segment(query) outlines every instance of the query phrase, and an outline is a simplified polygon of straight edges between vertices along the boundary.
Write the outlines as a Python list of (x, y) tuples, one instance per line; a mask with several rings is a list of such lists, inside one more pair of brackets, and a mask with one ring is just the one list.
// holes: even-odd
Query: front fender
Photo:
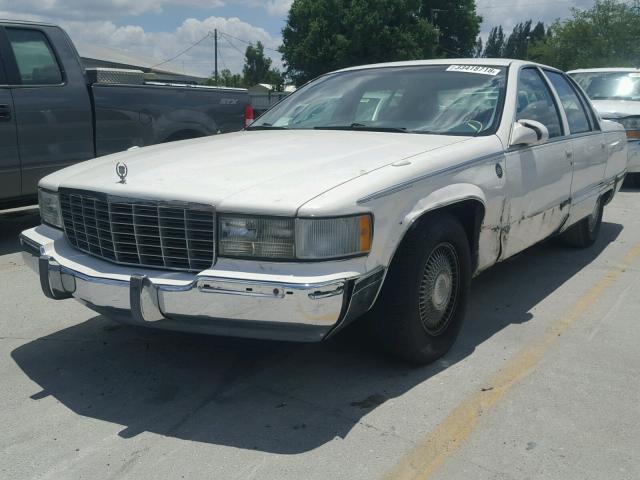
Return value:
[(404, 216), (405, 233), (413, 224), (418, 219), (428, 213), (447, 206), (467, 200), (475, 200), (481, 203), (486, 211), (486, 198), (483, 191), (476, 185), (465, 183), (449, 185), (434, 191), (425, 197), (416, 202), (412, 209)]

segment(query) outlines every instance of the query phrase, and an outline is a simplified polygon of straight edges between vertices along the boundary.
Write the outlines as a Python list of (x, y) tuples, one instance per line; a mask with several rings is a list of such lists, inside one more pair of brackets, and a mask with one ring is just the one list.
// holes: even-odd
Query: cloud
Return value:
[(483, 18), (481, 36), (486, 37), (493, 26), (502, 25), (506, 32), (510, 32), (517, 23), (531, 19), (534, 23), (538, 21), (543, 21), (545, 25), (549, 25), (558, 18), (568, 18), (571, 14), (571, 8), (587, 9), (593, 6), (594, 0), (477, 0), (477, 10)]
[[(219, 69), (228, 68), (235, 73), (241, 73), (244, 62), (244, 52), (249, 43), (262, 42), (267, 49), (265, 53), (273, 58), (275, 67), (282, 67), (281, 56), (275, 51), (281, 43), (281, 39), (268, 33), (265, 29), (258, 27), (234, 17), (229, 18), (213, 16), (204, 19), (188, 18), (173, 31), (147, 31), (141, 26), (120, 21), (147, 12), (160, 12), (165, 5), (176, 5), (218, 7), (224, 4), (224, 0), (102, 0), (98, 2), (83, 0), (22, 0), (18, 3), (13, 0), (0, 0), (0, 18), (21, 19), (50, 22), (62, 25), (75, 43), (100, 45), (161, 62), (174, 56), (205, 37), (216, 28), (219, 32)], [(174, 61), (162, 64), (163, 69), (191, 72), (204, 76), (210, 75), (214, 68), (213, 56), (213, 37), (204, 40)], [(257, 2), (269, 12), (284, 8), (289, 0), (272, 0), (267, 2)], [(228, 0), (227, 3), (251, 2), (255, 0)]]
[[(210, 75), (214, 68), (213, 37), (205, 38), (217, 28), (219, 32), (218, 49), (219, 70), (227, 68), (236, 73), (241, 72), (244, 62), (244, 52), (248, 44), (236, 39), (241, 39), (253, 43), (260, 41), (268, 48), (276, 49), (281, 40), (272, 36), (263, 29), (252, 25), (237, 18), (211, 17), (202, 20), (192, 18), (186, 19), (175, 31), (157, 32), (147, 32), (142, 27), (134, 25), (118, 26), (111, 22), (85, 22), (67, 21), (62, 23), (74, 42), (107, 46), (121, 51), (158, 59), (158, 63), (173, 57), (190, 46), (204, 38), (203, 41), (173, 61), (165, 63), (158, 68), (196, 73), (204, 76)], [(280, 55), (272, 51), (265, 52), (274, 58), (274, 65), (281, 66)]]
[(237, 5), (243, 5), (265, 9), (270, 16), (285, 16), (294, 0), (0, 0), (0, 10), (21, 12), (36, 15), (48, 15), (60, 18), (92, 19), (109, 20), (113, 21), (122, 18), (150, 13), (161, 13), (164, 7), (173, 6), (182, 6), (203, 9), (214, 9), (226, 6)]

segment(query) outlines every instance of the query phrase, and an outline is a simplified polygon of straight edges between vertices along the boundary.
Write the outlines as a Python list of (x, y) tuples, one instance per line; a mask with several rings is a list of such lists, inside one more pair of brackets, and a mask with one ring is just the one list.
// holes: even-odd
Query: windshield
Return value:
[(599, 72), (577, 73), (571, 75), (581, 86), (592, 100), (640, 100), (640, 71), (638, 72)]
[(500, 107), (505, 89), (506, 77), (504, 68), (483, 66), (439, 65), (435, 66), (388, 67), (350, 71), (332, 74), (317, 79), (284, 100), (257, 120), (249, 129), (277, 128), (282, 129), (342, 129), (424, 133), (471, 136), (494, 133), (500, 116)]

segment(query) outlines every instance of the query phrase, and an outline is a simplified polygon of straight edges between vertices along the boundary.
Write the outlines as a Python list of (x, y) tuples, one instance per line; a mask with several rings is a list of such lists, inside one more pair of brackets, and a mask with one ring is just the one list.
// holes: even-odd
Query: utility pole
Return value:
[(218, 83), (218, 31), (216, 28), (214, 31), (214, 74), (215, 84), (217, 87)]

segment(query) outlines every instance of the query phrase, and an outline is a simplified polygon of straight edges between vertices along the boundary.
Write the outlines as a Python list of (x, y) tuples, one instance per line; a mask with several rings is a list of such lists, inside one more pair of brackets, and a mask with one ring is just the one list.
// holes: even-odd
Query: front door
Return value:
[(1, 57), (0, 58), (0, 202), (7, 199), (20, 196), (21, 190), (20, 160), (18, 155), (16, 125), (11, 90), (8, 88)]
[(38, 179), (65, 166), (93, 157), (93, 132), (91, 107), (86, 83), (74, 51), (67, 47), (68, 40), (61, 30), (51, 27), (19, 26), (6, 28), (0, 34), (0, 42), (4, 43), (3, 53), (10, 59), (5, 64), (13, 98), (18, 141), (22, 170), (21, 185), (22, 195), (36, 194)]
[(542, 145), (510, 148), (506, 155), (506, 169), (508, 202), (503, 223), (505, 230), (502, 258), (511, 256), (547, 237), (559, 229), (568, 218), (572, 177), (572, 143), (566, 136), (559, 108), (545, 79), (537, 68), (525, 68), (519, 73), (518, 96), (516, 120), (535, 120), (545, 125), (549, 131), (550, 138), (548, 142)]

